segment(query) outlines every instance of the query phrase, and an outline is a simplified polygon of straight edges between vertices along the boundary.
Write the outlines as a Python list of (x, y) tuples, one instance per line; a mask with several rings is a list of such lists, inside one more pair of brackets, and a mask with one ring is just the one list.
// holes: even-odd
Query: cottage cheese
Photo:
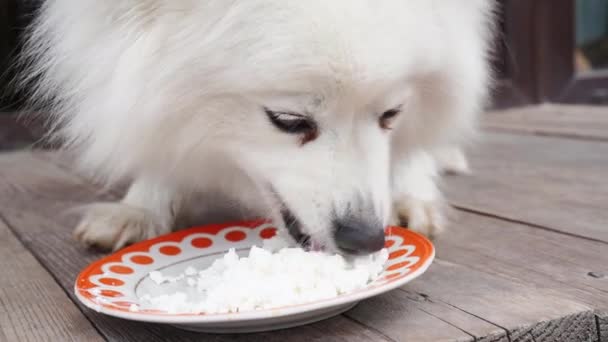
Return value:
[(178, 285), (176, 291), (156, 296), (144, 295), (139, 299), (148, 306), (174, 313), (230, 313), (266, 309), (317, 301), (334, 297), (361, 289), (376, 279), (383, 269), (388, 257), (386, 248), (372, 255), (346, 260), (342, 255), (332, 255), (321, 252), (308, 252), (300, 248), (289, 247), (277, 237), (266, 241), (263, 248), (253, 246), (246, 257), (241, 257), (232, 249), (206, 269), (200, 271), (190, 266), (177, 276), (167, 277), (157, 271), (149, 273), (150, 279), (160, 286)]

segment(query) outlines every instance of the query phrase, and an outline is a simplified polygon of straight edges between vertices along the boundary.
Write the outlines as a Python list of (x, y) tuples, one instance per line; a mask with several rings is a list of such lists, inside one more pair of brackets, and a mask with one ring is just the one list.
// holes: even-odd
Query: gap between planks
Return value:
[[(442, 321), (460, 331), (470, 337), (475, 338), (473, 334), (446, 319), (440, 318), (432, 314), (431, 311), (437, 311), (441, 310), (446, 311), (455, 310), (465, 317), (461, 317), (457, 320), (459, 323), (479, 319), (471, 315), (460, 310), (450, 308), (450, 307), (443, 305), (439, 308), (430, 306), (439, 306), (439, 304), (433, 303), (427, 303), (424, 305), (419, 302), (412, 299), (403, 297), (400, 300), (409, 305), (415, 305), (421, 311)], [(53, 158), (51, 154), (44, 153), (41, 157), (46, 160), (61, 167), (65, 172), (74, 172), (70, 167), (70, 159), (61, 157), (59, 158)], [(476, 325), (477, 328), (483, 327), (482, 330), (484, 334), (489, 333), (493, 334), (501, 328), (488, 322), (480, 323), (481, 321), (476, 324), (469, 322), (467, 323), (471, 325)], [(381, 331), (376, 329), (373, 325), (366, 324), (360, 320), (358, 320), (352, 316), (347, 314), (347, 317), (356, 321), (367, 328), (383, 333)], [(394, 330), (392, 335), (384, 335), (390, 338), (396, 338), (401, 337), (411, 339), (410, 335), (398, 334), (400, 333)], [(79, 180), (87, 185), (92, 189), (96, 189), (97, 187), (89, 182), (86, 177), (78, 176)], [(453, 319), (459, 313), (452, 313), (449, 319)], [(115, 194), (120, 193), (120, 191), (111, 191), (110, 193)], [(413, 336), (417, 338), (421, 337), (417, 335)], [(412, 333), (415, 334), (416, 330)]]
[(548, 137), (569, 139), (585, 141), (589, 141), (607, 143), (608, 141), (608, 137), (601, 137), (587, 136), (582, 134), (561, 132), (548, 132), (540, 130), (528, 129), (530, 130), (524, 130), (520, 128), (495, 126), (490, 124), (483, 125), (484, 130), (491, 132), (501, 133), (505, 133), (517, 135), (531, 135), (541, 137)]
[[(91, 191), (89, 187), (85, 187), (72, 176), (57, 168), (42, 167), (42, 163), (30, 155), (20, 157), (29, 158), (30, 163), (28, 168), (19, 167), (14, 160), (4, 160), (6, 167), (0, 167), (0, 173), (4, 172), (5, 183), (0, 185), (8, 201), (0, 209), (12, 224), (18, 229), (33, 252), (45, 255), (47, 265), (57, 276), (66, 290), (73, 286), (73, 278), (82, 267), (99, 256), (85, 251), (72, 241), (70, 233), (74, 220), (59, 220), (54, 214), (71, 205), (85, 203), (97, 199), (98, 195)], [(260, 339), (272, 341), (281, 341), (288, 337), (300, 336), (302, 340), (319, 339), (322, 334), (324, 340), (375, 341), (386, 340), (382, 336), (367, 328), (354, 323), (342, 316), (312, 325), (284, 331), (246, 336), (220, 336), (192, 334), (164, 326), (141, 324), (115, 319), (86, 310), (86, 312), (100, 329), (111, 339), (122, 337), (128, 340), (136, 340), (162, 341), (158, 336), (168, 335), (179, 341), (192, 341), (204, 337), (221, 341)], [(423, 326), (437, 326), (442, 328), (437, 331), (429, 330), (427, 334), (446, 333), (452, 331), (450, 326), (440, 321), (433, 321), (421, 311), (409, 316), (410, 320), (428, 322)], [(22, 184), (14, 180), (27, 178), (28, 182)], [(38, 239), (44, 233), (45, 241)], [(45, 240), (54, 240), (52, 244)]]
[(512, 223), (517, 224), (525, 225), (530, 227), (545, 230), (557, 234), (564, 235), (590, 241), (606, 244), (608, 244), (608, 242), (600, 239), (596, 239), (591, 237), (584, 236), (569, 232), (551, 228), (551, 227), (541, 225), (528, 222), (514, 218), (507, 217), (506, 215), (496, 214), (491, 213), (482, 209), (472, 208), (460, 205), (453, 202), (449, 203), (451, 207), (459, 211), (478, 215), (496, 219)]
[[(411, 295), (407, 297), (400, 296), (399, 301), (405, 304), (414, 305), (420, 310), (425, 313), (436, 318), (457, 329), (473, 339), (480, 336), (484, 336), (487, 334), (495, 334), (501, 330), (506, 331), (505, 329), (495, 325), (490, 322), (487, 322), (461, 310), (444, 305), (427, 301), (425, 304), (412, 299)], [(458, 317), (458, 323), (466, 322), (470, 325), (476, 325), (476, 329), (482, 327), (483, 335), (479, 335), (479, 331), (474, 332), (479, 336), (476, 336), (472, 333), (468, 332), (466, 328), (462, 328), (453, 323), (454, 316), (458, 316), (459, 311), (463, 317)], [(382, 331), (378, 330), (372, 325), (366, 323), (352, 315), (347, 314), (346, 316), (364, 326), (370, 329), (376, 330), (378, 332), (384, 334)], [(433, 314), (433, 311), (437, 312), (440, 311), (453, 311), (448, 320)], [(59, 162), (63, 170), (70, 172), (69, 162), (60, 157)], [(383, 335), (389, 338), (400, 338), (411, 337), (411, 336), (400, 334), (393, 329), (393, 334), (389, 335)], [(87, 183), (87, 179), (83, 177), (79, 177), (81, 181)], [(475, 324), (467, 321), (476, 320), (480, 321)], [(53, 158), (44, 158), (52, 162), (53, 162)], [(404, 291), (403, 294), (408, 293)], [(414, 336), (418, 338), (421, 336)]]
[(0, 263), (3, 274), (0, 278), (0, 337), (5, 341), (36, 341), (45, 340), (68, 341), (104, 341), (102, 335), (71, 300), (64, 290), (31, 252), (25, 248), (0, 215)]
[(608, 107), (603, 106), (557, 105), (545, 104), (544, 105), (514, 108), (505, 110), (487, 112), (482, 118), (482, 126), (488, 130), (508, 132), (520, 134), (527, 134), (558, 137), (591, 141), (608, 141)]

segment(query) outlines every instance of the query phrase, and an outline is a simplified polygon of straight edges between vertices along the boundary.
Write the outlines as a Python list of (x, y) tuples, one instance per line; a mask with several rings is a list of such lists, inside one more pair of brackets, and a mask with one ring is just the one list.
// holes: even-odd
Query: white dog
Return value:
[(122, 202), (91, 204), (76, 230), (76, 236), (85, 243), (116, 249), (129, 243), (167, 233), (176, 226), (190, 224), (177, 218), (201, 219), (205, 222), (265, 216), (286, 227), (293, 237), (328, 250), (354, 254), (369, 253), (383, 247), (383, 227), (398, 219), (408, 219), (410, 228), (433, 236), (445, 225), (436, 180), (441, 166), (463, 170), (467, 164), (458, 147), (475, 133), (476, 119), (487, 97), (489, 78), (487, 57), (490, 44), (493, 0), (474, 0), (46, 0), (34, 25), (26, 48), (29, 67), (25, 82), (37, 82), (34, 99), (51, 100), (58, 136), (78, 154), (81, 166), (111, 182), (128, 177), (134, 181)]

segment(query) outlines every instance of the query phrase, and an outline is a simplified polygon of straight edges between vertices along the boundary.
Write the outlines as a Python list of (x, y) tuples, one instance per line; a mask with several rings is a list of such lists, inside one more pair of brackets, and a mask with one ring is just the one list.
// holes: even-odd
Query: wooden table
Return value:
[(0, 154), (0, 341), (7, 341), (267, 341), (526, 341), (608, 341), (608, 109), (545, 106), (490, 114), (486, 116), (484, 141), (471, 154), (475, 175), (450, 177), (446, 182), (446, 190), (453, 207), (451, 230), (436, 241), (437, 260), (425, 275), (402, 288), (362, 303), (346, 314), (318, 323), (288, 330), (250, 335), (207, 335), (184, 332), (171, 327), (125, 321), (98, 314), (79, 305), (72, 291), (74, 280), (79, 270), (102, 255), (84, 249), (72, 240), (71, 233), (76, 218), (64, 215), (65, 211), (73, 206), (101, 199), (115, 199), (116, 193), (105, 191), (73, 171), (65, 157), (57, 152), (25, 151)]

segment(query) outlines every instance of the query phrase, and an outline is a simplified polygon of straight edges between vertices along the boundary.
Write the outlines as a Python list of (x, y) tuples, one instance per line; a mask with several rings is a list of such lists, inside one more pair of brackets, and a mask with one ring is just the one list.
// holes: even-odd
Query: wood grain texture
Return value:
[(460, 213), (450, 232), (435, 241), (439, 259), (423, 277), (424, 281), (412, 283), (404, 288), (415, 292), (422, 293), (491, 322), (510, 331), (524, 327), (533, 327), (536, 322), (550, 322), (571, 315), (589, 315), (595, 308), (608, 308), (608, 294), (603, 280), (589, 277), (589, 269), (605, 268), (608, 263), (605, 244), (494, 219), (467, 213)]
[[(428, 304), (426, 309), (419, 302), (408, 299), (405, 291), (393, 291), (365, 301), (350, 311), (346, 315), (356, 321), (365, 323), (365, 325), (373, 327), (394, 341), (473, 341), (475, 336), (456, 325), (429, 312)], [(468, 314), (453, 309), (444, 307), (445, 311), (449, 311), (460, 320), (472, 321), (476, 329), (482, 326), (486, 327), (490, 332), (500, 329)]]
[(565, 233), (608, 242), (608, 230), (605, 225), (608, 220), (608, 187), (605, 179), (608, 168), (608, 143), (500, 133), (488, 133), (478, 148), (471, 151), (470, 156), (474, 175), (469, 177), (452, 177), (447, 182), (446, 191), (450, 201), (457, 206), (514, 220), (522, 221)]
[(434, 242), (440, 258), (469, 266), (488, 273), (525, 280), (528, 284), (543, 288), (553, 288), (562, 292), (567, 297), (589, 305), (593, 308), (608, 307), (608, 286), (606, 279), (589, 276), (590, 272), (603, 273), (608, 267), (608, 246), (602, 242), (591, 241), (536, 228), (521, 224), (516, 224), (501, 220), (460, 211), (453, 220), (451, 231)]
[(545, 105), (510, 109), (508, 110), (491, 112), (483, 117), (483, 126), (487, 129), (491, 130), (515, 132), (540, 135), (548, 135), (577, 138), (581, 139), (608, 140), (608, 108), (595, 106), (572, 106), (547, 104)]
[[(380, 331), (388, 337), (397, 340), (404, 338), (416, 340), (420, 339), (433, 341), (440, 340), (459, 340), (464, 341), (471, 340), (473, 335), (465, 331), (470, 330), (480, 335), (484, 335), (500, 331), (500, 328), (459, 310), (440, 304), (434, 303), (427, 298), (422, 298), (416, 294), (401, 291), (386, 295), (395, 299), (387, 301), (382, 297), (364, 302), (346, 315), (353, 320), (362, 323), (368, 326), (372, 326)], [(36, 156), (50, 162), (64, 170), (72, 170), (72, 159), (62, 154), (43, 153)], [(389, 318), (384, 320), (385, 326), (377, 326), (380, 317), (384, 318), (386, 312), (399, 316), (399, 320)], [(385, 303), (390, 303), (393, 309), (386, 309)], [(437, 329), (427, 329), (429, 325), (437, 327)], [(435, 317), (436, 313), (441, 313), (441, 318)]]
[(525, 280), (493, 274), (474, 269), (467, 265), (461, 265), (455, 262), (439, 258), (424, 276), (424, 281), (413, 282), (403, 287), (409, 290), (425, 294), (435, 300), (454, 307), (499, 326), (508, 331), (519, 328), (530, 326), (542, 321), (549, 321), (561, 318), (565, 316), (592, 311), (591, 307), (572, 298), (564, 298), (564, 294), (560, 291), (555, 289), (547, 289), (529, 285)]
[(0, 341), (100, 341), (104, 340), (51, 276), (23, 246), (4, 223), (0, 219), (0, 269), (2, 273), (0, 277)]
[[(582, 341), (586, 341), (596, 334), (595, 321), (593, 317), (593, 308), (608, 308), (608, 292), (606, 288), (605, 280), (589, 277), (588, 272), (592, 269), (604, 269), (608, 263), (608, 256), (605, 244), (507, 222), (468, 213), (460, 213), (453, 226), (451, 234), (445, 235), (435, 242), (439, 258), (523, 284), (527, 289), (514, 290), (515, 298), (509, 292), (504, 299), (506, 305), (514, 304), (520, 308), (512, 309), (500, 306), (500, 302), (492, 301), (474, 305), (468, 300), (456, 301), (458, 296), (446, 292), (446, 300), (471, 313), (487, 319), (508, 329), (512, 340), (522, 339), (556, 341), (571, 341), (563, 338), (564, 334), (571, 333)], [(543, 322), (535, 325), (518, 326), (517, 317), (505, 315), (518, 312), (522, 315), (533, 313), (536, 307), (542, 307), (542, 312), (535, 312), (530, 319), (535, 316)], [(491, 292), (503, 292), (498, 285), (494, 285), (486, 280), (475, 280), (474, 284), (482, 283), (491, 288)], [(568, 311), (574, 314), (561, 318), (555, 318)], [(499, 309), (492, 313), (484, 311), (491, 307)], [(545, 330), (554, 332), (554, 335), (542, 335)], [(435, 292), (431, 292), (431, 296), (439, 296)], [(560, 306), (555, 310), (554, 305)]]
[(598, 310), (596, 313), (596, 323), (600, 342), (608, 342), (608, 309), (604, 309), (606, 310)]
[[(399, 297), (404, 295), (409, 300), (415, 302), (420, 309), (458, 328), (477, 339), (490, 336), (500, 336), (505, 334), (506, 332), (503, 328), (474, 315), (437, 300), (425, 293), (420, 293), (409, 290), (403, 287), (398, 293)], [(420, 281), (424, 281), (423, 277)]]
[[(608, 305), (606, 293), (584, 283), (571, 287), (568, 282), (583, 275), (569, 263), (562, 263), (562, 259), (568, 258), (568, 248), (560, 259), (558, 247), (561, 243), (575, 243), (564, 239), (578, 240), (573, 237), (566, 237), (550, 232), (541, 231), (541, 235), (537, 239), (520, 240), (521, 248), (531, 249), (533, 258), (527, 262), (528, 254), (521, 254), (519, 249), (514, 250), (511, 257), (507, 259), (509, 247), (515, 245), (507, 240), (501, 250), (498, 246), (502, 241), (491, 236), (505, 236), (492, 229), (492, 219), (482, 218), (476, 226), (470, 213), (470, 221), (462, 220), (458, 231), (436, 242), (439, 259), (421, 279), (404, 287), (409, 293), (417, 294), (434, 302), (485, 320), (492, 323), (492, 328), (477, 326), (467, 326), (460, 322), (455, 325), (482, 341), (509, 341), (507, 334), (518, 334), (519, 338), (540, 331), (542, 327), (553, 327), (555, 323), (563, 324), (580, 336), (587, 336), (592, 322), (588, 319), (594, 308)], [(551, 273), (554, 269), (550, 268), (538, 273), (534, 268), (536, 258), (542, 258), (543, 250), (547, 251), (545, 264), (553, 262), (558, 268), (561, 264), (566, 270), (557, 271), (557, 280)], [(476, 241), (481, 244), (492, 239), (496, 243), (477, 253), (478, 245), (458, 245), (458, 239), (461, 235), (463, 240)], [(588, 255), (582, 255), (573, 263), (582, 262), (594, 255), (603, 244), (591, 242), (597, 246), (582, 245), (581, 249), (588, 249)], [(540, 241), (546, 240), (550, 234), (559, 236), (553, 249), (540, 245), (538, 249), (533, 247)], [(450, 323), (449, 311), (438, 306), (433, 314)], [(493, 229), (509, 230), (508, 222), (495, 220)], [(535, 228), (522, 226), (514, 229), (523, 229), (532, 236)], [(383, 305), (388, 308), (394, 307), (397, 300), (387, 301)], [(377, 322), (371, 322), (374, 326), (388, 323), (379, 316)], [(487, 236), (480, 233), (480, 229), (488, 228)], [(568, 324), (572, 321), (586, 324)], [(497, 255), (491, 255), (494, 247)], [(520, 238), (527, 238), (520, 233)]]
[[(106, 199), (114, 197), (95, 190), (80, 182), (73, 176), (37, 157), (32, 153), (15, 153), (10, 155), (3, 155), (0, 161), (0, 212), (15, 229), (29, 248), (40, 256), (44, 256), (45, 266), (55, 274), (61, 285), (74, 300), (72, 292), (73, 283), (78, 272), (89, 263), (103, 255), (82, 248), (71, 238), (71, 230), (75, 223), (75, 217), (62, 215), (75, 205), (86, 203), (102, 198)], [(137, 323), (109, 317), (84, 308), (86, 314), (104, 334), (109, 340), (134, 341), (165, 341), (169, 335), (172, 341), (199, 341), (203, 339), (211, 341), (246, 341), (255, 340), (282, 341), (299, 335), (300, 340), (365, 341), (382, 341), (386, 340), (383, 336), (342, 316), (312, 325), (279, 332), (241, 336), (220, 336), (190, 333), (166, 326)]]
[(498, 333), (496, 334), (490, 335), (477, 339), (477, 342), (511, 342), (509, 338), (509, 334), (505, 331), (505, 332)]
[(555, 320), (546, 322), (542, 322), (530, 327), (517, 329), (510, 333), (511, 341), (514, 342), (560, 342), (564, 341), (573, 342), (596, 342), (598, 338), (595, 319), (595, 315), (591, 312), (586, 312), (565, 317)]
[[(48, 158), (41, 158), (34, 153), (14, 153), (0, 157), (0, 212), (15, 229), (29, 249), (40, 255), (44, 255), (45, 266), (56, 276), (62, 286), (71, 294), (74, 279), (80, 270), (90, 262), (102, 256), (102, 254), (85, 250), (71, 239), (71, 231), (77, 218), (61, 214), (74, 206), (94, 201), (98, 199), (112, 199), (114, 195), (101, 192), (58, 167), (48, 162)], [(203, 339), (214, 341), (249, 341), (256, 340), (283, 341), (290, 339), (329, 341), (380, 341), (391, 340), (383, 334), (347, 317), (343, 316), (308, 326), (270, 333), (239, 336), (226, 336), (204, 335), (185, 332), (166, 326), (143, 324), (111, 318), (85, 309), (85, 313), (110, 340), (119, 339), (130, 341), (163, 341), (169, 335), (172, 341), (193, 341)], [(400, 325), (411, 334), (425, 334), (432, 338), (439, 333), (444, 337), (451, 336), (458, 339), (471, 338), (467, 334), (432, 316), (414, 307), (399, 313)], [(434, 326), (443, 328), (438, 332), (426, 327)], [(365, 302), (359, 306), (372, 306), (375, 304)], [(382, 311), (381, 307), (375, 307), (374, 311)]]
[[(86, 315), (108, 340), (145, 341), (163, 341), (169, 337), (176, 341), (193, 341), (203, 339), (213, 341), (299, 340), (330, 341), (558, 341), (562, 338), (578, 338), (583, 342), (606, 333), (606, 310), (608, 306), (608, 286), (603, 278), (588, 276), (608, 273), (608, 245), (604, 241), (603, 211), (608, 193), (602, 186), (602, 171), (608, 165), (606, 143), (499, 133), (491, 133), (486, 147), (472, 154), (473, 165), (478, 166), (474, 177), (451, 177), (447, 182), (450, 200), (459, 206), (482, 212), (457, 211), (450, 232), (435, 241), (439, 258), (426, 274), (403, 288), (363, 302), (345, 315), (312, 325), (283, 331), (240, 336), (194, 334), (163, 326), (136, 323), (112, 318), (85, 310)], [(72, 173), (69, 159), (53, 153), (27, 152), (0, 155), (0, 212), (27, 248), (37, 255), (70, 296), (74, 278), (81, 268), (102, 255), (81, 248), (70, 238), (76, 217), (63, 215), (71, 207), (101, 199), (115, 199), (120, 193), (105, 191)], [(517, 223), (491, 216), (503, 216), (511, 220), (530, 221), (533, 225)]]
[[(394, 300), (387, 302), (392, 304), (393, 310), (389, 310), (401, 319), (397, 320), (389, 318), (383, 321), (384, 325), (378, 323), (386, 309), (386, 300), (369, 300), (346, 315), (354, 320), (379, 330), (388, 337), (398, 340), (402, 338), (420, 340), (438, 341), (443, 340), (456, 340), (463, 341), (470, 340), (472, 336), (476, 338), (496, 334), (505, 335), (505, 331), (499, 327), (462, 311), (444, 304), (435, 302), (428, 298), (402, 290), (389, 296), (395, 296)], [(72, 165), (70, 156), (45, 153), (37, 156), (58, 166), (64, 170), (72, 170)], [(428, 329), (429, 324), (438, 329)]]

